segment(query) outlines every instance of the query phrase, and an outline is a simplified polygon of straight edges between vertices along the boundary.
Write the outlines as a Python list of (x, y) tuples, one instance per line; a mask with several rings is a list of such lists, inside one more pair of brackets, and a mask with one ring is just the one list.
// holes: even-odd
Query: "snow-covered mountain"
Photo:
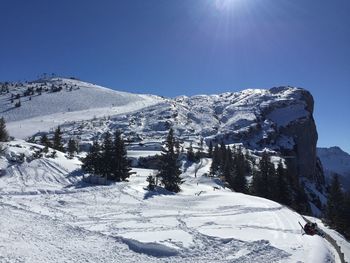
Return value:
[[(298, 222), (305, 223), (304, 218), (297, 213), (279, 204), (265, 199), (233, 192), (223, 186), (219, 179), (206, 177), (212, 160), (203, 158), (201, 163), (184, 166), (182, 191), (175, 195), (160, 189), (154, 192), (145, 191), (147, 176), (154, 171), (147, 169), (133, 169), (134, 174), (128, 182), (117, 183), (106, 186), (93, 186), (84, 182), (79, 160), (67, 158), (63, 153), (57, 152), (56, 158), (51, 158), (52, 150), (40, 157), (36, 154), (43, 146), (17, 140), (4, 144), (5, 152), (0, 158), (0, 168), (2, 172), (0, 179), (0, 262), (7, 262), (140, 262), (341, 262), (333, 246), (321, 237), (303, 235)], [(340, 243), (348, 261), (350, 245), (336, 233), (330, 232)]]
[[(300, 175), (322, 184), (323, 178), (317, 163), (316, 151), (317, 135), (316, 127), (313, 118), (313, 99), (310, 93), (303, 89), (290, 87), (278, 87), (267, 90), (261, 89), (250, 89), (238, 92), (215, 95), (202, 95), (190, 97), (183, 96), (172, 99), (149, 95), (139, 95), (115, 91), (74, 79), (54, 78), (22, 84), (2, 84), (1, 107), (1, 113), (8, 122), (7, 126), (11, 134), (18, 138), (27, 138), (33, 135), (48, 131), (58, 125), (62, 125), (67, 137), (72, 136), (78, 138), (83, 146), (102, 136), (105, 131), (116, 128), (121, 129), (129, 141), (141, 145), (158, 143), (158, 149), (169, 128), (173, 127), (177, 136), (185, 142), (198, 142), (203, 138), (207, 145), (211, 141), (215, 144), (223, 140), (226, 144), (241, 143), (247, 148), (257, 150), (269, 149), (276, 152), (276, 155), (286, 156), (294, 163)], [(18, 100), (22, 101), (20, 107), (13, 106)]]
[(331, 147), (329, 148), (317, 148), (317, 154), (321, 161), (324, 169), (326, 179), (329, 183), (333, 175), (337, 174), (343, 186), (346, 190), (350, 190), (350, 155), (344, 151), (339, 147)]
[[(107, 131), (120, 129), (127, 142), (128, 157), (137, 162), (140, 158), (159, 154), (168, 131), (171, 126), (184, 149), (193, 143), (193, 148), (206, 147), (211, 143), (241, 144), (256, 157), (264, 150), (268, 150), (276, 160), (287, 159), (295, 169), (297, 178), (301, 176), (306, 183), (306, 188), (324, 198), (318, 191), (325, 181), (316, 154), (317, 131), (313, 118), (313, 99), (310, 93), (303, 89), (291, 87), (280, 87), (269, 89), (250, 89), (239, 92), (188, 97), (164, 98), (153, 95), (142, 95), (116, 91), (74, 79), (52, 78), (26, 83), (0, 83), (0, 115), (5, 117), (10, 135), (19, 138), (6, 144), (0, 158), (0, 205), (1, 209), (0, 262), (15, 262), (212, 262), (340, 262), (334, 247), (320, 237), (302, 236), (298, 222), (305, 223), (301, 215), (277, 203), (264, 199), (233, 192), (225, 187), (219, 179), (208, 177), (211, 159), (202, 158), (200, 163), (183, 163), (182, 176), (185, 180), (181, 192), (175, 195), (159, 188), (156, 192), (149, 192), (145, 190), (147, 176), (156, 172), (150, 169), (134, 168), (130, 181), (104, 186), (93, 186), (87, 183), (80, 169), (81, 163), (77, 158), (70, 159), (59, 151), (53, 159), (53, 150), (43, 154), (42, 147), (36, 143), (44, 133), (52, 137), (53, 129), (60, 125), (65, 143), (71, 138), (78, 141), (81, 150), (85, 151), (94, 139), (101, 140)], [(342, 250), (349, 259), (350, 245), (335, 233), (342, 246)]]

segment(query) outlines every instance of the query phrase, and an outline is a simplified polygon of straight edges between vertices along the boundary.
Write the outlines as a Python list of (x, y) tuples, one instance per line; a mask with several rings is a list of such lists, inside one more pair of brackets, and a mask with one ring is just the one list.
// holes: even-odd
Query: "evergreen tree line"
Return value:
[(216, 145), (211, 151), (211, 147), (209, 147), (209, 156), (212, 156), (212, 163), (210, 173), (213, 175), (219, 176), (234, 190), (238, 192), (247, 193), (248, 191), (248, 186), (246, 176), (249, 172), (250, 167), (248, 162), (242, 151), (241, 147), (231, 149), (230, 147), (226, 147), (223, 141), (220, 146)]
[(102, 143), (100, 144), (96, 139), (93, 143), (87, 155), (83, 160), (83, 164), (82, 167), (84, 171), (96, 175), (98, 175), (112, 181), (124, 181), (130, 176), (131, 172), (130, 163), (127, 157), (127, 153), (125, 145), (120, 132), (116, 131), (113, 137), (108, 131), (105, 135)]
[[(280, 161), (276, 168), (269, 155), (264, 151), (259, 162), (256, 166), (255, 161), (248, 153), (243, 154), (241, 147), (226, 147), (223, 142), (215, 147), (209, 146), (209, 154), (212, 158), (211, 173), (212, 175), (221, 177), (234, 191), (250, 194), (266, 198), (289, 206), (302, 213), (310, 213), (310, 208), (308, 204), (308, 199), (303, 186), (299, 184), (298, 180), (295, 180), (295, 173)], [(252, 179), (248, 185), (247, 179), (249, 175)]]
[(349, 239), (350, 237), (350, 192), (343, 192), (339, 179), (336, 174), (332, 179), (331, 183), (328, 190), (328, 194), (327, 205), (325, 211), (325, 220), (328, 225), (335, 229)]
[(68, 152), (69, 156), (72, 157), (75, 153), (79, 151), (77, 141), (72, 138), (70, 138), (67, 145), (67, 149), (64, 148), (63, 144), (62, 135), (63, 133), (59, 125), (55, 130), (54, 133), (52, 140), (49, 139), (46, 134), (43, 134), (40, 139), (40, 143), (45, 146), (44, 151), (44, 152), (48, 152), (48, 148), (52, 148), (59, 151), (64, 152)]

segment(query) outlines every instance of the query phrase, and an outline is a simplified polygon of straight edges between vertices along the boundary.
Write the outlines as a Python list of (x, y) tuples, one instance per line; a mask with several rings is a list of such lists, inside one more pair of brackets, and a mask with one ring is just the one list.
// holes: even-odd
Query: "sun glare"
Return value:
[(240, 0), (214, 0), (215, 7), (219, 10), (228, 10), (233, 8), (235, 4), (236, 3)]

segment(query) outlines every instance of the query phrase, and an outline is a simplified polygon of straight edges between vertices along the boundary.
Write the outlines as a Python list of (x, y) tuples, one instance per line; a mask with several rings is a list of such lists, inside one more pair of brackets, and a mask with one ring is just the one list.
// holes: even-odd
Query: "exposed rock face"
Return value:
[[(307, 112), (301, 118), (297, 118), (289, 122), (287, 125), (281, 126), (277, 133), (276, 137), (286, 137), (291, 138), (294, 142), (293, 150), (289, 150), (282, 145), (279, 145), (281, 152), (290, 155), (287, 157), (291, 158), (294, 156), (296, 161), (299, 175), (307, 178), (319, 184), (324, 184), (324, 177), (322, 172), (323, 171), (317, 168), (317, 160), (316, 147), (318, 138), (318, 134), (313, 116), (314, 102), (312, 95), (308, 91), (300, 89), (295, 89), (294, 94), (297, 99), (289, 101), (288, 106), (284, 105), (281, 107), (278, 102), (271, 104), (268, 114), (264, 114), (263, 118), (268, 118), (269, 114), (277, 110), (281, 112), (292, 105), (296, 106), (304, 103), (303, 109)], [(276, 89), (276, 88), (269, 91), (276, 92), (282, 92), (285, 88)], [(293, 110), (288, 113), (293, 117)], [(297, 109), (299, 107), (293, 107)]]
[(281, 133), (293, 138), (295, 145), (293, 150), (295, 154), (298, 165), (298, 171), (300, 176), (303, 176), (316, 181), (316, 148), (318, 137), (316, 126), (314, 120), (312, 116), (312, 112), (310, 112), (310, 116), (293, 122), (286, 127), (281, 128)]

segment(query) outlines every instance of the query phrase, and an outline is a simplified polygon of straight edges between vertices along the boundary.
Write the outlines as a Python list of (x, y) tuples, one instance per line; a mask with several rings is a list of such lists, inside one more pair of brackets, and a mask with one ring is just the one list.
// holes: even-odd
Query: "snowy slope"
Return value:
[[(3, 94), (0, 98), (0, 109), (1, 113), (8, 122), (16, 121), (41, 116), (65, 112), (79, 111), (98, 108), (105, 108), (125, 106), (131, 103), (139, 102), (156, 97), (157, 96), (134, 94), (112, 90), (96, 85), (76, 80), (60, 78), (54, 78), (43, 82), (41, 81), (28, 84), (15, 88), (10, 88), (10, 93)], [(20, 94), (29, 87), (41, 87), (42, 84), (44, 88), (50, 89), (46, 92), (42, 91), (41, 95), (36, 94), (19, 98), (21, 102), (21, 107), (15, 108), (13, 104), (10, 103), (11, 94)], [(62, 90), (58, 92), (50, 92), (51, 86), (58, 87), (62, 87)]]
[[(334, 250), (326, 241), (319, 237), (302, 236), (298, 222), (303, 222), (302, 217), (289, 209), (269, 200), (233, 192), (223, 187), (217, 179), (201, 176), (209, 171), (210, 159), (202, 159), (200, 163), (187, 166), (182, 176), (185, 180), (183, 191), (175, 195), (160, 189), (151, 193), (143, 189), (146, 185), (145, 178), (154, 171), (143, 169), (134, 169), (135, 174), (130, 178), (130, 182), (117, 183), (106, 186), (92, 186), (82, 182), (82, 176), (78, 169), (80, 161), (68, 159), (61, 153), (54, 159), (45, 156), (39, 159), (32, 159), (33, 154), (38, 146), (20, 141), (8, 143), (6, 157), (1, 157), (0, 164), (4, 174), (0, 179), (0, 262), (177, 262), (340, 262)], [(24, 156), (23, 163), (14, 160), (20, 156)]]
[[(215, 95), (201, 95), (190, 97), (183, 96), (173, 99), (165, 99), (150, 95), (141, 95), (115, 91), (92, 84), (76, 80), (60, 78), (53, 78), (15, 86), (10, 86), (9, 93), (2, 93), (0, 97), (0, 111), (7, 121), (9, 130), (12, 135), (19, 138), (25, 138), (38, 132), (47, 131), (63, 123), (75, 125), (77, 121), (96, 119), (109, 116), (113, 117), (114, 122), (108, 124), (114, 127), (118, 124), (124, 133), (140, 134), (144, 137), (152, 138), (164, 136), (165, 131), (171, 126), (184, 138), (195, 136), (219, 140), (224, 139), (229, 142), (237, 142), (248, 140), (250, 145), (255, 148), (268, 146), (276, 149), (282, 148), (292, 149), (294, 144), (293, 138), (279, 134), (279, 130), (300, 119), (310, 118), (312, 113), (307, 109), (308, 105), (304, 98), (304, 90), (291, 87), (274, 88), (269, 90), (257, 89), (250, 89), (238, 92)], [(34, 91), (39, 87), (47, 91), (40, 94), (36, 92), (30, 96), (21, 96), (21, 107), (14, 108), (15, 98), (11, 104), (11, 96), (22, 94), (31, 87)], [(58, 92), (51, 92), (53, 86), (63, 88)]]
[(320, 159), (322, 163), (327, 181), (329, 182), (334, 174), (338, 174), (339, 178), (342, 183), (344, 188), (348, 190), (350, 189), (350, 155), (338, 147), (332, 147), (328, 148), (317, 148), (317, 154)]
[[(4, 93), (0, 95), (0, 113), (8, 123), (8, 128), (12, 136), (20, 138), (24, 138), (33, 134), (39, 131), (47, 131), (67, 121), (82, 120), (86, 120), (128, 112), (139, 110), (150, 105), (156, 104), (163, 100), (159, 97), (150, 95), (135, 94), (117, 91), (81, 81), (71, 79), (59, 78), (53, 78), (46, 80), (41, 80), (34, 82), (9, 87), (9, 93)], [(34, 94), (25, 96), (23, 95), (29, 89), (33, 89)], [(52, 92), (52, 88), (63, 88), (57, 92)], [(14, 104), (19, 101), (21, 102), (21, 107), (15, 107)], [(43, 89), (40, 93), (35, 90), (39, 88)], [(16, 99), (16, 94), (20, 94), (20, 98)], [(10, 97), (14, 98), (12, 104)]]

